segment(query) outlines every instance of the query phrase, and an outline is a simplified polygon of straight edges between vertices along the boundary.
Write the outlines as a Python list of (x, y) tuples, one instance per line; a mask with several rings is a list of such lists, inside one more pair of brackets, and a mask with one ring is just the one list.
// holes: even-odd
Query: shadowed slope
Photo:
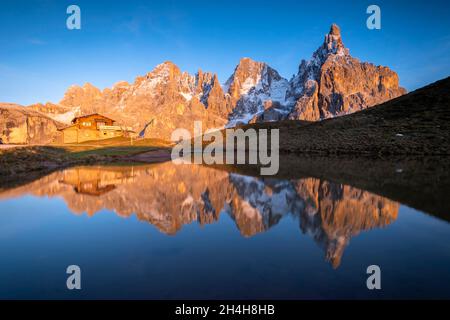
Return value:
[[(268, 127), (280, 129), (280, 152), (295, 153), (347, 154), (389, 155), (398, 154), (439, 155), (450, 155), (450, 78), (446, 78), (423, 88), (375, 107), (354, 114), (305, 125), (305, 122), (284, 122), (267, 124), (259, 124), (258, 128)], [(253, 124), (245, 127), (252, 128)]]

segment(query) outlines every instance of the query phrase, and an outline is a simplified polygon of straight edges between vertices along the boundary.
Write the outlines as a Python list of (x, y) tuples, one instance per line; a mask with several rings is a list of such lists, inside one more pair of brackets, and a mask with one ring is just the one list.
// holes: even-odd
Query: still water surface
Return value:
[[(350, 186), (315, 178), (283, 179), (252, 177), (202, 166), (163, 163), (149, 166), (107, 167), (78, 167), (54, 173), (30, 183), (0, 192), (0, 298), (40, 298), (75, 299), (83, 298), (192, 299), (261, 299), (406, 298), (450, 298), (450, 224), (441, 218), (409, 208), (393, 200)], [(80, 265), (82, 272), (82, 291), (69, 291), (66, 287), (66, 267), (73, 264)], [(382, 290), (370, 292), (366, 286), (366, 268), (371, 265), (380, 265)]]

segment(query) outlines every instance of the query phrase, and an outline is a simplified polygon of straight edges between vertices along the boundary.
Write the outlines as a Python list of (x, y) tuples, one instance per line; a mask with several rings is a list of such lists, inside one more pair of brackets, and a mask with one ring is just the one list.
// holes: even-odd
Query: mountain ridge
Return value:
[(110, 88), (100, 89), (87, 82), (81, 86), (75, 85), (70, 86), (59, 103), (38, 103), (27, 106), (57, 121), (68, 124), (76, 116), (94, 113), (99, 113), (114, 119), (120, 124), (128, 127), (148, 138), (158, 138), (170, 140), (172, 132), (177, 128), (183, 128), (193, 132), (193, 121), (202, 121), (203, 130), (220, 129), (249, 123), (278, 121), (287, 119), (296, 120), (318, 121), (359, 111), (402, 95), (407, 91), (399, 86), (398, 75), (388, 68), (362, 62), (350, 56), (349, 50), (344, 45), (339, 27), (333, 24), (320, 47), (314, 52), (310, 60), (302, 60), (296, 75), (289, 80), (285, 79), (273, 68), (264, 62), (257, 62), (247, 57), (240, 60), (232, 74), (224, 84), (220, 84), (216, 73), (199, 70), (195, 75), (183, 72), (172, 61), (166, 61), (158, 65), (151, 71), (135, 78), (134, 82), (119, 81)]
[(380, 157), (387, 155), (450, 155), (450, 100), (450, 76), (412, 92), (359, 112), (318, 122), (292, 121), (287, 121), (246, 125), (244, 128), (280, 128), (280, 152), (291, 153), (302, 153), (335, 155), (356, 154)]

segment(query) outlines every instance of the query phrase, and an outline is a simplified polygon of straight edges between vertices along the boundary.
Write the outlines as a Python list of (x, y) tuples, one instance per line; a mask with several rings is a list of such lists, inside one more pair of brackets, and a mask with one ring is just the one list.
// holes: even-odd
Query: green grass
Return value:
[(52, 144), (51, 146), (64, 149), (71, 152), (76, 152), (81, 151), (92, 150), (109, 147), (146, 147), (161, 148), (165, 148), (171, 145), (171, 143), (160, 139), (148, 139), (130, 140), (130, 138), (120, 137), (108, 139), (103, 140), (87, 141), (81, 143), (75, 144)]
[(130, 156), (142, 153), (156, 150), (161, 149), (156, 147), (134, 146), (124, 146), (122, 147), (112, 147), (98, 148), (80, 151), (75, 151), (70, 153), (70, 157), (78, 159), (90, 156)]
[(41, 175), (58, 169), (78, 165), (121, 163), (133, 162), (133, 156), (152, 151), (163, 150), (169, 148), (170, 144), (162, 140), (156, 139), (145, 139), (134, 141), (132, 145), (130, 140), (125, 138), (114, 138), (112, 139), (97, 141), (90, 141), (79, 144), (57, 144), (46, 146), (35, 146), (7, 149), (0, 150), (0, 185), (12, 181), (27, 180), (32, 178), (37, 175)]

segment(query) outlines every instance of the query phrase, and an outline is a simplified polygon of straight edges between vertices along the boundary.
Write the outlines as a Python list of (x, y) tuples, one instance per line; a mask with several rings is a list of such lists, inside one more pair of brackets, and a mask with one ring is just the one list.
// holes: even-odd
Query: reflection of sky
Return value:
[(372, 1), (300, 1), (294, 0), (268, 1), (214, 1), (206, 0), (186, 1), (178, 0), (150, 1), (138, 0), (132, 1), (76, 0), (82, 11), (82, 30), (69, 32), (65, 27), (66, 7), (74, 1), (14, 0), (3, 0), (0, 17), (0, 101), (24, 104), (60, 100), (69, 85), (90, 82), (101, 88), (108, 87), (120, 80), (133, 81), (136, 76), (144, 74), (163, 61), (170, 60), (192, 74), (199, 69), (216, 72), (223, 83), (231, 73), (240, 58), (247, 57), (267, 62), (287, 78), (296, 73), (301, 59), (308, 59), (321, 42), (331, 23), (336, 22), (342, 27), (344, 43), (350, 48), (352, 54), (362, 60), (389, 66), (399, 73), (402, 85), (411, 90), (449, 75), (450, 67), (449, 51), (450, 37), (449, 2), (445, 0), (425, 1), (394, 1), (380, 0), (376, 2), (382, 9), (382, 31), (369, 31), (366, 27), (366, 8)]
[[(26, 197), (0, 201), (0, 221), (1, 231), (0, 254), (3, 258), (0, 267), (0, 298), (49, 298), (53, 297), (72, 298), (310, 298), (450, 297), (449, 277), (450, 257), (450, 224), (402, 206), (397, 220), (385, 228), (366, 231), (352, 238), (345, 251), (341, 266), (335, 271), (324, 260), (324, 254), (310, 236), (301, 233), (298, 220), (288, 216), (268, 231), (249, 238), (242, 237), (231, 218), (223, 213), (218, 222), (200, 227), (197, 223), (186, 225), (174, 236), (165, 235), (149, 224), (137, 220), (135, 216), (126, 219), (104, 210), (92, 217), (70, 213), (62, 200), (57, 199)], [(65, 289), (65, 268), (72, 264), (80, 265), (82, 272), (82, 291), (74, 292)], [(365, 269), (372, 264), (380, 265), (382, 272), (382, 292), (375, 293), (367, 290)]]

